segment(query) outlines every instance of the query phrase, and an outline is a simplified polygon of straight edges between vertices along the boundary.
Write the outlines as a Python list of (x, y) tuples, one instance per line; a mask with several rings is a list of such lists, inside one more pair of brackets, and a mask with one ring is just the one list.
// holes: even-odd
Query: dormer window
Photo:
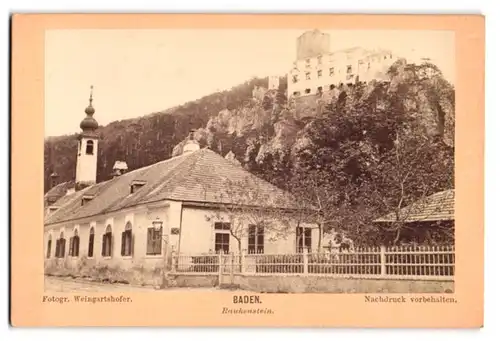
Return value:
[(132, 194), (136, 192), (146, 184), (146, 181), (140, 180), (133, 180), (130, 186), (130, 194)]
[(92, 200), (95, 197), (92, 195), (83, 195), (81, 202), (82, 207), (83, 206)]
[(48, 197), (47, 199), (47, 203), (50, 205), (54, 204), (57, 200), (57, 198), (55, 197)]
[(48, 207), (46, 212), (47, 214), (51, 214), (55, 212), (59, 209), (59, 206), (56, 206), (52, 205)]

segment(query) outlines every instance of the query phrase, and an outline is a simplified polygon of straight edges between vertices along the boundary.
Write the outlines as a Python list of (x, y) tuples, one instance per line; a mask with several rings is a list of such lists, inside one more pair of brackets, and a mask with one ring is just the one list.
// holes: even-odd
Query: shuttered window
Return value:
[(89, 237), (88, 252), (88, 256), (89, 258), (93, 257), (94, 249), (94, 239), (95, 234), (93, 226), (90, 231)]
[(74, 236), (70, 238), (69, 245), (69, 256), (74, 257), (78, 257), (79, 255), (79, 250), (80, 240), (79, 236)]
[(162, 253), (162, 229), (164, 228), (160, 228), (157, 232), (154, 228), (150, 227), (147, 231), (147, 249), (146, 254), (149, 255), (161, 255)]
[(51, 235), (50, 237), (49, 235), (49, 241), (48, 239), (47, 245), (46, 258), (50, 258), (51, 256), (52, 239)]
[(62, 237), (56, 241), (56, 258), (64, 258), (65, 254), (65, 250), (66, 240), (63, 238), (65, 237)]
[(113, 241), (111, 227), (109, 224), (104, 234), (102, 237), (102, 248), (101, 255), (104, 257), (111, 257), (112, 255)]
[(123, 233), (122, 231), (121, 242), (121, 255), (124, 256), (131, 256), (133, 253), (133, 241), (132, 226), (130, 222), (128, 222), (125, 227), (125, 231)]
[(56, 243), (55, 256), (57, 259), (59, 256), (60, 243), (59, 239), (56, 239)]
[(78, 235), (78, 230), (75, 229), (74, 234), (71, 238), (70, 236), (69, 245), (69, 251), (68, 255), (72, 257), (78, 257), (79, 255), (79, 251), (80, 239)]

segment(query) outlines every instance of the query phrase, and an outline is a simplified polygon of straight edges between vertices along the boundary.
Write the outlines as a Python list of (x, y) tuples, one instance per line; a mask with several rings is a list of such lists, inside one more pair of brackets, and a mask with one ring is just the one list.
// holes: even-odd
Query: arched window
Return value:
[(105, 257), (111, 257), (112, 255), (113, 240), (112, 235), (112, 230), (111, 225), (108, 225), (102, 238), (102, 256)]
[(94, 227), (91, 227), (89, 234), (88, 254), (89, 259), (90, 258), (93, 257), (94, 241), (95, 232)]
[(89, 155), (93, 155), (94, 148), (94, 144), (92, 140), (88, 140), (86, 144), (86, 154)]
[(65, 254), (65, 249), (66, 241), (64, 237), (64, 233), (65, 232), (61, 231), (59, 239), (56, 242), (56, 258), (64, 258)]
[(70, 237), (69, 246), (69, 256), (74, 257), (78, 257), (79, 255), (79, 251), (80, 239), (78, 235), (78, 231), (76, 228), (72, 237)]
[(53, 236), (49, 235), (47, 245), (46, 258), (50, 258), (51, 256), (52, 237)]
[(122, 232), (121, 245), (121, 255), (124, 256), (131, 256), (133, 253), (133, 241), (132, 226), (130, 222), (127, 222), (124, 232)]

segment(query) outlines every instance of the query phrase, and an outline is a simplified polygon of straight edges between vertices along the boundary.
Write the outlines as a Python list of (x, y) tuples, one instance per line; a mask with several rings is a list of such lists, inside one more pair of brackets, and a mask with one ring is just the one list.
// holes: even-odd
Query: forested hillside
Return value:
[[(318, 98), (315, 116), (303, 119), (293, 102), (286, 101), (286, 79), (281, 79), (281, 88), (277, 91), (267, 91), (257, 87), (267, 86), (267, 79), (254, 79), (225, 92), (216, 93), (178, 107), (135, 119), (115, 122), (99, 129), (101, 140), (99, 148), (98, 181), (109, 179), (115, 160), (126, 160), (130, 171), (179, 154), (190, 129), (196, 129), (195, 137), (202, 147), (207, 146), (225, 156), (230, 152), (249, 171), (279, 186), (295, 193), (306, 202), (314, 202), (321, 207), (320, 214), (325, 230), (339, 227), (359, 243), (371, 243), (379, 237), (373, 230), (372, 219), (437, 191), (453, 188), (454, 156), (454, 87), (445, 80), (437, 67), (428, 63), (416, 65), (399, 60), (389, 70), (390, 81), (338, 87), (329, 98)], [(74, 179), (77, 140), (75, 136), (49, 137), (45, 142), (45, 189), (49, 190), (49, 172), (56, 171), (60, 176), (60, 182)], [(394, 228), (385, 234), (393, 244), (405, 238), (402, 232)]]
[[(216, 115), (223, 110), (232, 110), (244, 106), (252, 97), (252, 92), (255, 86), (267, 86), (267, 79), (253, 79), (226, 91), (212, 94), (191, 102), (159, 112), (136, 118), (112, 122), (104, 127), (100, 126), (98, 132), (100, 137), (97, 180), (99, 182), (110, 178), (114, 162), (118, 160), (126, 161), (130, 171), (171, 157), (173, 148), (188, 135), (190, 130), (205, 126), (212, 116)], [(77, 141), (77, 134), (46, 138), (45, 143), (45, 157), (44, 161), (45, 171), (44, 188), (46, 192), (49, 188), (50, 184), (49, 174), (54, 171), (60, 176), (59, 183), (74, 179), (75, 172)], [(97, 107), (95, 117), (99, 122), (99, 111)], [(137, 113), (139, 117), (145, 113)], [(82, 109), (82, 119), (84, 114)]]

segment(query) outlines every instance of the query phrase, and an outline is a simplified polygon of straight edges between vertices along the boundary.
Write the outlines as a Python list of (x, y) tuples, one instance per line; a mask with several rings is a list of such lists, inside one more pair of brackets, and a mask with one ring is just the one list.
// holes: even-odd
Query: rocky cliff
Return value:
[[(252, 164), (259, 164), (269, 161), (281, 163), (289, 156), (293, 162), (295, 151), (302, 150), (313, 141), (304, 133), (326, 113), (342, 106), (347, 110), (354, 110), (364, 103), (373, 103), (376, 110), (384, 110), (395, 101), (399, 102), (401, 115), (416, 118), (425, 129), (428, 135), (441, 137), (448, 145), (453, 146), (454, 128), (454, 89), (441, 75), (434, 65), (409, 65), (403, 60), (399, 60), (390, 70), (390, 81), (340, 85), (321, 93), (287, 101), (282, 99), (282, 95), (275, 91), (259, 92), (259, 96), (255, 96), (244, 106), (230, 110), (226, 109), (220, 111), (210, 118), (205, 127), (199, 128), (195, 136), (202, 146), (206, 146), (225, 155), (229, 152), (233, 153), (238, 161), (252, 170)], [(184, 140), (175, 146), (173, 156), (181, 152)]]
[[(98, 168), (98, 181), (110, 178), (114, 161), (123, 160), (127, 162), (129, 171), (180, 154), (190, 129), (196, 129), (194, 136), (202, 147), (209, 147), (224, 156), (230, 154), (232, 159), (251, 171), (271, 180), (294, 162), (297, 150), (304, 150), (305, 146), (316, 143), (306, 132), (325, 115), (340, 114), (346, 110), (362, 110), (368, 104), (372, 110), (382, 111), (389, 106), (398, 107), (401, 114), (417, 118), (430, 136), (439, 136), (449, 145), (453, 145), (454, 127), (454, 88), (442, 76), (437, 68), (431, 64), (421, 65), (408, 64), (403, 60), (399, 60), (391, 67), (388, 74), (390, 81), (341, 85), (318, 94), (295, 100), (286, 100), (286, 78), (282, 78), (279, 90), (266, 90), (267, 79), (254, 79), (225, 92), (216, 93), (178, 107), (135, 119), (114, 122), (99, 129), (101, 138)], [(48, 175), (54, 170), (60, 175), (60, 181), (73, 180), (76, 158), (76, 136), (50, 137), (45, 142), (45, 157), (46, 191), (49, 183)]]

